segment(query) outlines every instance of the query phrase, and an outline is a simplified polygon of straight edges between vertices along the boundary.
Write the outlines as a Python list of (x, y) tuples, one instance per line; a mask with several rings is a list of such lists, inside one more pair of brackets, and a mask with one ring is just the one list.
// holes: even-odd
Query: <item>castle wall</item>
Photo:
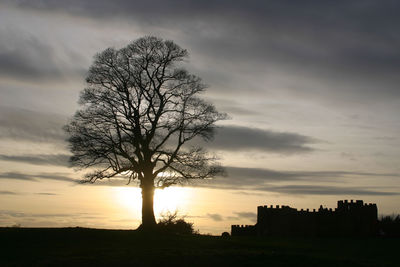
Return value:
[(250, 235), (279, 236), (364, 236), (375, 235), (377, 224), (377, 208), (376, 204), (364, 204), (362, 200), (358, 200), (354, 202), (345, 200), (346, 201), (338, 201), (338, 205), (335, 210), (323, 208), (322, 204), (318, 210), (299, 210), (285, 206), (259, 206), (257, 209), (257, 224), (253, 226), (232, 226), (232, 235)]
[(255, 235), (257, 234), (256, 227), (255, 225), (232, 225), (231, 228), (231, 235), (234, 236), (250, 236)]

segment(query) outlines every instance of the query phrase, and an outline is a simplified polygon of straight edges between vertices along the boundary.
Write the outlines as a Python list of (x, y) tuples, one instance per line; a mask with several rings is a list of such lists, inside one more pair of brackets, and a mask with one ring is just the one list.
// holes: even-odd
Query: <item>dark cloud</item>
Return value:
[[(304, 185), (290, 185), (286, 186), (273, 186), (265, 187), (264, 189), (271, 192), (275, 192), (289, 194), (312, 195), (357, 195), (378, 196), (389, 196), (400, 195), (400, 193), (391, 191), (390, 192), (373, 190), (367, 188), (349, 187), (326, 186)], [(260, 190), (263, 190), (261, 187)]]
[(257, 193), (253, 191), (237, 191), (232, 193), (235, 193), (233, 194), (248, 196), (266, 196), (266, 194), (264, 193), (257, 192), (259, 193)]
[(322, 194), (333, 195), (337, 194), (342, 195), (350, 194), (361, 195), (397, 195), (397, 193), (392, 191), (387, 191), (386, 188), (372, 190), (368, 187), (364, 186), (357, 187), (340, 187), (328, 185), (321, 186), (311, 185), (297, 185), (277, 186), (276, 183), (281, 182), (292, 183), (296, 183), (300, 182), (305, 183), (316, 182), (329, 184), (336, 183), (343, 183), (350, 180), (355, 181), (368, 177), (380, 178), (387, 177), (399, 178), (400, 174), (396, 173), (351, 172), (347, 171), (280, 171), (256, 168), (249, 168), (227, 167), (228, 176), (224, 177), (220, 177), (204, 182), (198, 182), (197, 185), (201, 187), (241, 190), (250, 190), (268, 192), (274, 192), (292, 194)]
[(83, 56), (74, 51), (73, 48), (63, 47), (61, 50), (59, 46), (46, 38), (41, 38), (33, 33), (28, 31), (24, 31), (19, 28), (20, 24), (15, 27), (5, 26), (0, 29), (0, 78), (4, 78), (22, 81), (37, 82), (41, 83), (51, 81), (64, 81), (74, 79), (82, 79), (88, 70), (84, 69), (88, 63), (86, 60), (82, 60)]
[[(98, 25), (111, 25), (102, 34), (86, 37), (76, 27), (76, 34), (87, 43), (94, 37), (102, 45), (114, 45), (127, 39), (125, 29), (121, 32), (114, 25), (134, 25), (133, 34), (149, 33), (172, 39), (190, 51), (193, 62), (188, 68), (199, 74), (211, 87), (212, 98), (217, 97), (222, 109), (237, 115), (245, 115), (253, 118), (248, 123), (253, 123), (265, 114), (275, 111), (269, 105), (283, 99), (280, 109), (283, 124), (295, 120), (287, 118), (288, 110), (282, 107), (290, 107), (299, 100), (299, 106), (294, 105), (293, 109), (310, 109), (303, 103), (325, 108), (325, 102), (333, 103), (334, 108), (326, 112), (338, 114), (349, 112), (338, 108), (346, 104), (354, 115), (355, 106), (359, 115), (348, 118), (352, 123), (342, 122), (342, 129), (359, 129), (375, 131), (376, 141), (394, 142), (396, 131), (387, 128), (396, 127), (400, 93), (398, 89), (400, 64), (399, 36), (400, 17), (398, 13), (400, 6), (399, 1), (377, 1), (367, 0), (322, 2), (317, 0), (297, 2), (291, 1), (184, 1), (122, 1), (91, 0), (81, 1), (24, 0), (20, 1), (2, 1), (1, 8), (11, 5), (31, 15), (42, 15), (49, 23), (56, 22), (54, 28), (61, 27), (68, 21), (78, 21), (84, 27), (102, 28)], [(400, 174), (388, 173), (333, 171), (280, 171), (264, 169), (228, 167), (229, 177), (219, 177), (202, 186), (292, 194), (337, 194), (394, 195), (388, 188), (321, 186), (313, 182), (338, 184), (350, 180), (355, 183), (362, 182), (362, 178), (398, 178)], [(5, 78), (38, 80), (61, 79), (69, 67), (61, 65), (60, 50), (51, 42), (52, 38), (40, 38), (34, 28), (23, 25), (31, 34), (0, 30), (0, 77)], [(230, 151), (258, 151), (286, 154), (309, 152), (315, 150), (313, 145), (317, 140), (298, 131), (282, 132), (234, 126), (228, 126), (219, 130), (214, 142), (207, 144), (210, 149)], [(14, 111), (0, 109), (0, 138), (41, 142), (63, 142), (65, 137), (61, 128), (67, 119), (61, 116), (24, 110)], [(42, 154), (35, 158), (31, 155), (19, 156), (3, 155), (1, 160), (45, 164), (62, 164), (61, 159), (53, 161)], [(342, 134), (335, 131), (336, 122), (320, 120), (318, 126), (333, 130), (331, 134), (343, 141)], [(9, 179), (31, 180), (51, 178), (17, 173), (8, 173)], [(383, 120), (376, 123), (364, 115), (364, 111), (380, 115), (390, 127), (382, 128)], [(308, 111), (311, 121), (331, 117), (325, 114), (315, 115)], [(371, 104), (385, 106), (382, 113), (373, 109)], [(310, 184), (277, 186), (280, 181), (288, 183), (306, 183)], [(362, 151), (349, 149), (362, 160)], [(342, 153), (342, 157), (353, 158), (351, 153)], [(353, 142), (365, 142), (364, 135)], [(53, 19), (61, 13), (63, 20)], [(256, 97), (260, 103), (249, 102)], [(65, 50), (73, 44), (66, 43)], [(53, 35), (49, 27), (48, 36)], [(270, 102), (263, 100), (270, 96)], [(385, 155), (391, 155), (385, 149)], [(344, 141), (343, 147), (349, 144)]]
[(353, 153), (349, 152), (343, 152), (339, 155), (341, 155), (341, 157), (349, 160), (356, 161), (357, 159), (357, 158)]
[(226, 167), (229, 176), (217, 179), (225, 180), (226, 182), (234, 180), (246, 180), (249, 182), (246, 184), (251, 184), (250, 181), (253, 182), (259, 181), (263, 182), (270, 181), (289, 181), (308, 180), (306, 179), (314, 180), (332, 182), (339, 178), (352, 177), (366, 177), (370, 176), (377, 177), (400, 177), (400, 173), (385, 173), (363, 172), (339, 171), (279, 171), (267, 169), (257, 168), (250, 168), (230, 167)]
[(1, 210), (0, 211), (0, 218), (9, 217), (7, 216), (14, 217), (23, 217), (25, 213), (15, 211)]
[(0, 179), (10, 179), (14, 180), (35, 181), (35, 178), (30, 175), (28, 175), (16, 172), (8, 172), (4, 173), (0, 173)]
[(232, 213), (236, 215), (234, 216), (230, 216), (226, 217), (226, 219), (231, 220), (249, 220), (255, 222), (257, 218), (257, 214), (253, 212), (234, 212)]
[(30, 110), (7, 107), (0, 107), (0, 139), (5, 139), (3, 138), (18, 140), (23, 140), (37, 142), (62, 142), (66, 139), (66, 135), (62, 129), (62, 127), (66, 122), (68, 118), (61, 115), (36, 111)]
[[(357, 105), (385, 100), (392, 100), (398, 108), (400, 56), (398, 46), (400, 42), (398, 31), (400, 19), (396, 11), (400, 6), (397, 1), (345, 1), (325, 3), (316, 0), (299, 3), (291, 1), (211, 1), (160, 1), (142, 2), (122, 0), (112, 1), (76, 1), (38, 1), (5, 1), (4, 7), (11, 5), (26, 12), (34, 12), (35, 15), (64, 13), (66, 20), (76, 21), (76, 17), (84, 18), (81, 23), (85, 25), (94, 25), (86, 19), (111, 25), (116, 22), (127, 21), (138, 28), (140, 32), (159, 35), (164, 38), (172, 38), (190, 51), (193, 61), (192, 68), (211, 85), (211, 92), (232, 98), (231, 93), (247, 95), (249, 97), (268, 97), (280, 92), (289, 99), (297, 98), (306, 101), (322, 101), (324, 105), (328, 102), (335, 105), (346, 105), (351, 108)], [(10, 40), (14, 38), (0, 38), (9, 48), (3, 52), (4, 75), (33, 75), (37, 78), (47, 72), (52, 76), (57, 75), (50, 70), (60, 70), (64, 73), (66, 68), (61, 68), (53, 45), (34, 38), (28, 37), (26, 42), (16, 42), (15, 48), (10, 49)], [(245, 115), (246, 109), (232, 106), (227, 111)], [(40, 55), (43, 50), (47, 54), (44, 58), (51, 60), (43, 63), (33, 55)], [(117, 36), (111, 40), (121, 38), (117, 30), (105, 33)], [(26, 58), (29, 62), (25, 65), (21, 65), (21, 58)], [(115, 45), (116, 41), (108, 41), (104, 45)], [(249, 104), (249, 116), (255, 109)], [(29, 47), (20, 47), (19, 43), (27, 43)], [(51, 66), (48, 70), (42, 70), (43, 66)], [(197, 65), (196, 61), (204, 62)]]
[(47, 155), (28, 155), (16, 156), (4, 155), (0, 154), (0, 160), (3, 161), (10, 161), (15, 162), (26, 163), (36, 165), (44, 165), (65, 166), (69, 166), (69, 165), (68, 161), (70, 156), (68, 155), (63, 154)]
[[(117, 187), (124, 186), (139, 187), (139, 181), (137, 180), (132, 181), (128, 184), (129, 179), (128, 178), (128, 177), (115, 177), (108, 179), (98, 180), (94, 183), (83, 183), (80, 185), (87, 186), (119, 186)], [(79, 180), (82, 181), (82, 180), (83, 179)], [(78, 177), (81, 178), (83, 177)]]
[(72, 182), (76, 182), (78, 181), (72, 178), (67, 175), (57, 173), (51, 174), (52, 173), (31, 174), (25, 174), (18, 172), (2, 172), (4, 173), (0, 173), (0, 179), (22, 180), (25, 181), (36, 181), (39, 179), (48, 180), (65, 181)]
[(314, 138), (295, 133), (283, 132), (277, 132), (269, 130), (265, 130), (254, 128), (235, 126), (223, 126), (217, 130), (215, 138), (212, 142), (204, 144), (212, 149), (234, 151), (240, 150), (243, 151), (255, 151), (253, 150), (286, 154), (303, 153), (315, 150), (307, 145), (319, 142)]
[[(11, 77), (19, 79), (55, 79), (60, 78), (61, 74), (54, 60), (54, 51), (50, 46), (40, 41), (36, 38), (32, 36), (25, 38), (16, 35), (12, 36), (8, 35), (9, 38), (0, 38), (0, 76), (5, 77)], [(11, 39), (13, 43), (9, 43)]]
[[(246, 84), (256, 76), (268, 74), (272, 67), (292, 78), (286, 86), (292, 85), (297, 94), (345, 101), (346, 97), (368, 100), (384, 99), (399, 95), (397, 84), (399, 84), (400, 54), (398, 47), (400, 40), (398, 33), (400, 21), (397, 11), (400, 7), (400, 3), (396, 1), (338, 1), (327, 3), (315, 0), (298, 3), (291, 1), (220, 1), (166, 1), (134, 2), (125, 0), (113, 1), (48, 1), (6, 1), (25, 9), (29, 8), (42, 12), (59, 12), (71, 15), (98, 20), (114, 20), (118, 18), (132, 21), (142, 27), (144, 32), (162, 31), (162, 29), (181, 33), (183, 42), (190, 45), (193, 51), (218, 62), (220, 67), (227, 67), (225, 71), (240, 70), (234, 74), (241, 80), (244, 74), (250, 76), (239, 87)], [(329, 89), (325, 90), (319, 86), (311, 88), (309, 83), (303, 82), (303, 78), (319, 81)]]
[(7, 191), (1, 190), (0, 193), (0, 195), (18, 195), (19, 193), (12, 191)]
[(54, 193), (41, 192), (39, 193), (34, 193), (38, 195), (52, 196), (59, 195)]
[(81, 213), (72, 214), (62, 213), (31, 213), (14, 211), (6, 210), (0, 210), (0, 217), (12, 217), (19, 218), (30, 217), (34, 218), (39, 217), (77, 217), (81, 216)]
[(248, 219), (255, 220), (257, 218), (257, 214), (253, 212), (234, 212), (235, 216), (236, 214), (239, 219)]
[(398, 139), (397, 137), (389, 136), (377, 136), (379, 137), (374, 137), (375, 140), (384, 141), (394, 141)]
[[(23, 193), (12, 191), (8, 191), (2, 190), (1, 192), (0, 190), (0, 195), (20, 195)], [(43, 195), (50, 196), (59, 195), (54, 193), (41, 192), (39, 193), (34, 193), (37, 195)]]
[(208, 217), (215, 221), (222, 221), (223, 219), (223, 217), (219, 214), (216, 213), (214, 214), (207, 213), (207, 217)]
[[(244, 151), (261, 151), (288, 154), (310, 152), (315, 150), (308, 145), (319, 142), (314, 138), (295, 133), (283, 132), (236, 126), (226, 126), (218, 128), (214, 141), (201, 144), (211, 149), (233, 151), (241, 150)], [(39, 142), (52, 142), (63, 143), (66, 138), (66, 136), (61, 127), (67, 122), (67, 117), (61, 115), (7, 107), (0, 107), (0, 138), (6, 138), (18, 140), (23, 140)], [(34, 164), (59, 165), (67, 165), (67, 155), (30, 155), (20, 156), (0, 155), (0, 160), (27, 162)]]
[[(228, 100), (221, 98), (213, 98), (211, 99), (206, 97), (207, 102), (208, 101), (217, 103), (217, 108), (222, 112), (226, 112), (231, 116), (236, 116), (234, 117), (243, 116), (261, 116), (264, 114), (260, 111), (258, 111), (253, 108), (255, 107), (247, 106), (243, 106), (243, 104), (242, 103), (231, 100), (232, 99)], [(229, 83), (229, 80), (225, 82)]]

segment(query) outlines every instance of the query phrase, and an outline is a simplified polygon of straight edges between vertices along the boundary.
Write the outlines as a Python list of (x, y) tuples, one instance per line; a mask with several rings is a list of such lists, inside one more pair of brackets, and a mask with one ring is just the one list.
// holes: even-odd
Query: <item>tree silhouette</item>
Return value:
[(129, 181), (138, 180), (142, 191), (142, 228), (151, 228), (156, 224), (153, 207), (153, 196), (156, 188), (163, 188), (192, 179), (202, 179), (212, 177), (224, 170), (217, 164), (216, 159), (201, 148), (190, 144), (197, 136), (209, 141), (212, 138), (216, 121), (223, 119), (227, 116), (218, 112), (212, 105), (196, 96), (206, 88), (198, 77), (177, 66), (181, 62), (188, 56), (187, 50), (181, 48), (172, 41), (149, 36), (134, 41), (122, 49), (109, 48), (96, 55), (86, 78), (87, 86), (81, 93), (79, 103), (81, 107), (68, 124), (64, 127), (69, 136), (70, 149), (73, 154), (70, 160), (74, 167), (92, 170), (84, 176), (83, 182), (94, 182), (99, 179), (118, 177), (126, 177)]

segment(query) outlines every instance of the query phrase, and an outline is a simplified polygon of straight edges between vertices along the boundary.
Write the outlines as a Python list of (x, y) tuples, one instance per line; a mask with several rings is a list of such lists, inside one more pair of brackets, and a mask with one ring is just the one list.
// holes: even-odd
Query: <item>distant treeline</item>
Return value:
[(391, 215), (387, 216), (382, 216), (378, 222), (379, 235), (383, 236), (392, 237), (400, 237), (400, 215)]

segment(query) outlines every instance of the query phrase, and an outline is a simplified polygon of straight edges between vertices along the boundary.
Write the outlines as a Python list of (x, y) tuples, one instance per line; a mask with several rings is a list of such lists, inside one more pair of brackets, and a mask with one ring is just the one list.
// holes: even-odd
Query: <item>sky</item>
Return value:
[(209, 87), (202, 97), (215, 105), (220, 112), (226, 112), (230, 119), (219, 123), (219, 128), (213, 141), (203, 145), (218, 156), (228, 175), (203, 182), (194, 182), (185, 187), (174, 187), (157, 191), (155, 198), (155, 216), (177, 210), (202, 233), (219, 234), (230, 229), (230, 224), (255, 224), (258, 205), (288, 205), (295, 208), (318, 208), (321, 204), (332, 209), (340, 199), (361, 199), (368, 203), (377, 203), (379, 215), (400, 214), (400, 87), (400, 22), (398, 1), (223, 1), (105, 1), (0, 0), (0, 226), (49, 227), (73, 226), (132, 229), (140, 224), (140, 189), (132, 185), (125, 185), (124, 181), (113, 181), (87, 185), (77, 184), (82, 175), (68, 165), (69, 151), (62, 128), (78, 108), (79, 92), (85, 88), (85, 76), (95, 54), (109, 47), (121, 48), (138, 38), (150, 35), (173, 41), (189, 51), (190, 57), (181, 66), (200, 77)]

